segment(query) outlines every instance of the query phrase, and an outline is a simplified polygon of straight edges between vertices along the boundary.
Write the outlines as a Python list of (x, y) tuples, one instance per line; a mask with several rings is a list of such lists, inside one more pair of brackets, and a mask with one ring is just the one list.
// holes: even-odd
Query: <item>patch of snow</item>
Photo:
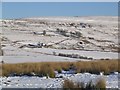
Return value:
[(86, 84), (92, 80), (93, 83), (97, 83), (95, 82), (101, 78), (105, 79), (106, 80), (106, 84), (107, 84), (106, 88), (118, 88), (118, 75), (120, 74), (108, 75), (98, 75), (87, 73), (78, 73), (76, 74), (59, 74), (60, 77), (60, 75), (64, 77), (65, 78), (50, 78), (40, 77), (34, 76), (30, 77), (26, 76), (18, 77), (20, 76), (8, 77), (1, 77), (0, 79), (2, 79), (2, 87), (9, 88), (23, 88), (21, 87), (26, 88), (62, 88), (62, 85), (64, 81), (64, 79), (69, 79), (73, 81), (74, 82), (84, 82)]

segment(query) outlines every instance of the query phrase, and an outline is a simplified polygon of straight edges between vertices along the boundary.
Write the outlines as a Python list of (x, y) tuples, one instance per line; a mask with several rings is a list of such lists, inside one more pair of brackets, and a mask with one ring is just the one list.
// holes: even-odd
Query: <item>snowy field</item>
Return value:
[(82, 73), (77, 73), (79, 74), (60, 74), (56, 76), (62, 76), (65, 78), (53, 78), (39, 77), (35, 76), (31, 77), (26, 76), (18, 77), (20, 76), (10, 77), (3, 77), (2, 80), (2, 87), (5, 88), (62, 88), (62, 85), (65, 79), (69, 79), (75, 82), (82, 82), (87, 83), (91, 81), (91, 79), (93, 83), (94, 83), (101, 78), (105, 79), (106, 81), (106, 88), (118, 88), (118, 74), (106, 75), (98, 75), (86, 73), (80, 74)]
[[(56, 54), (60, 53), (69, 54), (75, 54), (90, 58), (93, 58), (94, 60), (97, 59), (95, 60), (99, 59), (97, 60), (102, 59), (118, 59), (118, 53), (114, 52), (105, 52), (95, 51), (91, 51), (75, 50), (64, 50), (66, 49), (62, 50), (64, 49), (59, 50), (57, 49), (41, 48), (37, 48), (33, 49), (25, 48), (25, 51), (18, 50), (15, 52), (11, 51), (7, 51), (7, 53), (11, 53), (11, 56), (10, 55), (6, 56), (3, 57), (3, 60), (7, 63), (16, 63), (31, 62), (62, 62), (67, 61), (71, 62), (78, 61), (87, 61), (87, 59), (83, 59), (75, 58), (65, 57), (57, 56), (53, 55), (53, 52), (57, 53)], [(15, 55), (12, 56), (12, 54), (13, 54)]]
[[(2, 47), (3, 52), (4, 50), (4, 56), (3, 60), (7, 63), (35, 62), (52, 61), (74, 61), (85, 60), (82, 58), (74, 58), (59, 56), (54, 55), (54, 52), (58, 54), (58, 53), (69, 54), (76, 54), (81, 56), (84, 57), (96, 59), (118, 59), (119, 44), (118, 43), (118, 18), (113, 16), (114, 17), (97, 16), (99, 17), (47, 17), (27, 18), (12, 20), (3, 20), (2, 23), (2, 31), (1, 35), (2, 43), (1, 41)], [(37, 44), (40, 43), (41, 47), (37, 48), (35, 47), (39, 45)], [(33, 46), (31, 48), (29, 44)], [(44, 32), (46, 33), (44, 35), (43, 31)]]

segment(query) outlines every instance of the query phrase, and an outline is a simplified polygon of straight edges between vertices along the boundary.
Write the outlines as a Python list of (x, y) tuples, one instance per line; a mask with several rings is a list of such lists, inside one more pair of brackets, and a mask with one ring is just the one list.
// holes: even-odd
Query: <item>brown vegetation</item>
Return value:
[(106, 81), (105, 80), (101, 78), (101, 79), (98, 80), (96, 84), (96, 88), (100, 88), (101, 90), (105, 90), (106, 85)]
[(97, 83), (96, 81), (96, 84), (93, 84), (92, 81), (88, 82), (86, 85), (82, 82), (80, 82), (74, 83), (73, 81), (69, 80), (65, 80), (62, 87), (63, 89), (64, 90), (74, 90), (72, 89), (79, 90), (106, 90), (106, 83), (104, 79), (99, 79)]
[(12, 64), (3, 64), (2, 67), (2, 72), (3, 74), (1, 75), (6, 76), (8, 76), (12, 74), (19, 75), (33, 75), (30, 73), (34, 73), (35, 75), (42, 76), (47, 76), (54, 77), (55, 75), (54, 71), (62, 72), (60, 71), (63, 70), (70, 70), (68, 69), (72, 67), (71, 66), (75, 68), (76, 70), (76, 74), (77, 72), (81, 73), (86, 72), (97, 74), (101, 73), (99, 72), (104, 72), (104, 74), (110, 74), (112, 72), (120, 72), (120, 68), (118, 66), (118, 61), (120, 60), (101, 60), (97, 61), (89, 61), (73, 62), (48, 62), (32, 63), (28, 63)]

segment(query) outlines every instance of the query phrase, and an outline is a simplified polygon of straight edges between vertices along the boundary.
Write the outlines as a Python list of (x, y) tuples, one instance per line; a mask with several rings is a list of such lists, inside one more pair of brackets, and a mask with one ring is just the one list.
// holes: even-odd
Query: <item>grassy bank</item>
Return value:
[(100, 72), (104, 72), (104, 74), (110, 74), (112, 72), (120, 72), (120, 68), (118, 66), (118, 61), (120, 60), (99, 60), (97, 61), (89, 61), (73, 62), (47, 62), (33, 63), (29, 63), (13, 64), (2, 64), (2, 76), (9, 76), (11, 74), (15, 73), (17, 75), (33, 75), (33, 73), (39, 76), (45, 76), (49, 75), (50, 77), (54, 77), (55, 75), (54, 71), (57, 70), (55, 71), (61, 72), (61, 70), (69, 70), (69, 69), (74, 67), (77, 73), (78, 71), (79, 73), (88, 72), (94, 74), (99, 74)]

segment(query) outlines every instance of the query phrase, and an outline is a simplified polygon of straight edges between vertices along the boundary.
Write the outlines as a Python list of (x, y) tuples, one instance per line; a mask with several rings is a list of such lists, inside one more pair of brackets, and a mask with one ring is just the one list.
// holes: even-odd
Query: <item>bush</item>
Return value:
[(106, 81), (103, 79), (99, 79), (96, 84), (96, 88), (99, 88), (99, 90), (106, 90)]
[(106, 90), (106, 84), (104, 79), (101, 79), (99, 80), (98, 81), (95, 85), (91, 82), (93, 81), (88, 82), (85, 86), (85, 84), (81, 82), (75, 83), (73, 81), (69, 80), (65, 80), (63, 84), (63, 88), (62, 86), (63, 90), (74, 90), (72, 89), (79, 90)]
[(75, 89), (79, 88), (79, 85), (76, 84), (69, 80), (65, 80), (63, 84), (63, 90), (72, 90), (73, 88), (77, 88)]

